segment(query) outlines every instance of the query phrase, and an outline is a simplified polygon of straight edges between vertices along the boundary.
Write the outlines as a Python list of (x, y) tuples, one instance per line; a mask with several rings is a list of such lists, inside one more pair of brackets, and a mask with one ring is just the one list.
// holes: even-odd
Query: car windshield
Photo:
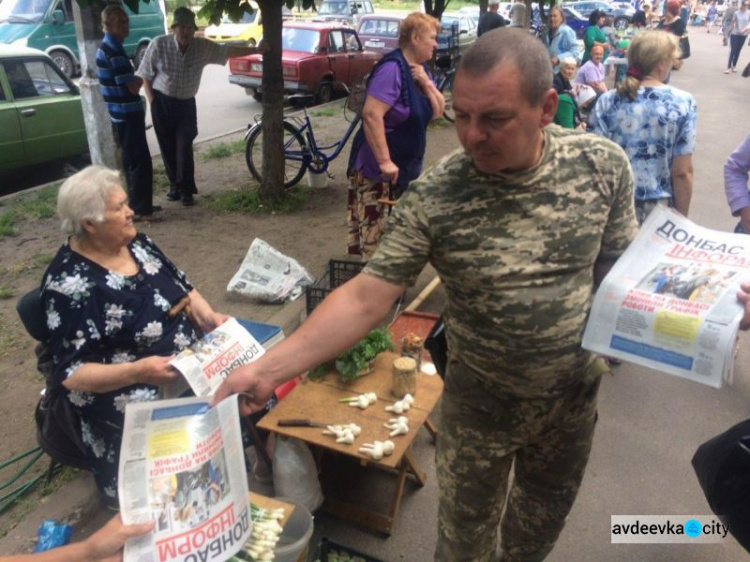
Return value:
[(221, 21), (222, 24), (230, 24), (235, 23), (250, 24), (254, 22), (257, 18), (258, 12), (260, 11), (256, 9), (253, 13), (244, 12), (242, 18), (237, 22), (232, 21), (226, 14)]
[(319, 32), (315, 30), (294, 28), (284, 28), (282, 32), (282, 49), (312, 53), (317, 53), (320, 41)]
[(0, 22), (19, 23), (35, 23), (42, 20), (49, 6), (50, 0), (3, 0), (0, 4)]
[(348, 10), (348, 2), (344, 1), (338, 2), (323, 2), (320, 8), (319, 13), (321, 15), (349, 15)]

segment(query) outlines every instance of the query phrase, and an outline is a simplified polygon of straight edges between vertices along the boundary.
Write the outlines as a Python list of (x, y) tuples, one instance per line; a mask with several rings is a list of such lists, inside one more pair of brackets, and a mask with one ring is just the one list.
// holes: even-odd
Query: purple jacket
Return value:
[(748, 135), (734, 152), (729, 157), (724, 166), (725, 194), (733, 216), (738, 216), (743, 208), (750, 206), (750, 193), (748, 190), (748, 175), (750, 171), (750, 135)]

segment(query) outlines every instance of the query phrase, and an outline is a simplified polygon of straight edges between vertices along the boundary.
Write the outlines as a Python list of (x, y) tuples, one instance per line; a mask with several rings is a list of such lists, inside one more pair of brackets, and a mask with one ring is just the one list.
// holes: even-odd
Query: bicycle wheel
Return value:
[[(295, 186), (300, 180), (306, 171), (308, 166), (307, 146), (302, 134), (299, 129), (285, 120), (284, 125), (284, 150), (285, 154), (284, 169), (284, 188), (287, 190)], [(251, 174), (259, 183), (262, 179), (263, 159), (262, 151), (263, 147), (263, 133), (262, 128), (260, 124), (251, 130), (246, 142), (246, 163)]]
[(453, 123), (455, 119), (455, 115), (453, 109), (453, 102), (452, 100), (453, 94), (452, 90), (453, 86), (454, 73), (452, 71), (442, 83), (440, 90), (445, 100), (445, 106), (443, 116), (449, 122)]

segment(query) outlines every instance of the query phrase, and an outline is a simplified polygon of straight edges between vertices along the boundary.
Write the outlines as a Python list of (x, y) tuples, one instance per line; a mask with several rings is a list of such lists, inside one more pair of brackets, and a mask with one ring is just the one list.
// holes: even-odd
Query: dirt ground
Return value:
[[(137, 223), (138, 230), (147, 233), (187, 275), (215, 309), (261, 322), (278, 311), (282, 305), (263, 305), (232, 300), (226, 294), (226, 285), (237, 269), (254, 238), (259, 237), (280, 251), (299, 260), (314, 276), (321, 275), (329, 258), (345, 254), (346, 228), (345, 224), (346, 192), (345, 168), (349, 149), (345, 149), (329, 170), (333, 175), (327, 188), (315, 188), (303, 209), (294, 213), (250, 216), (238, 213), (213, 211), (207, 208), (206, 198), (228, 190), (251, 189), (253, 185), (242, 152), (223, 158), (206, 159), (205, 154), (210, 147), (243, 139), (240, 133), (196, 146), (196, 177), (199, 193), (196, 206), (188, 208), (166, 200), (164, 183), (155, 188), (155, 203), (164, 207), (155, 221)], [(0, 303), (0, 419), (3, 424), (0, 463), (35, 446), (33, 411), (44, 383), (36, 373), (32, 339), (25, 332), (14, 309), (18, 298), (39, 284), (46, 265), (63, 242), (57, 219), (52, 218), (18, 221), (14, 226), (17, 235), (0, 238), (0, 288), (7, 288)], [(341, 136), (348, 125), (339, 107), (335, 111), (311, 109), (318, 144), (331, 144)], [(439, 121), (428, 133), (427, 166), (456, 147), (457, 143), (453, 125)], [(0, 537), (16, 524), (35, 500), (33, 494), (30, 499), (0, 516)], [(0, 213), (18, 203), (17, 196), (0, 199)], [(43, 471), (48, 464), (39, 461), (33, 470)], [(0, 472), (0, 480), (4, 481), (10, 474), (8, 469)], [(154, 159), (155, 167), (162, 168), (159, 156)]]

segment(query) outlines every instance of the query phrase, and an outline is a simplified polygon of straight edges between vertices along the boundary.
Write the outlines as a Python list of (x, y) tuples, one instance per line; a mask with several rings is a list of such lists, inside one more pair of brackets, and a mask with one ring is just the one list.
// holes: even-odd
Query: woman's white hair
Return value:
[(108, 198), (111, 192), (117, 188), (122, 188), (123, 182), (118, 172), (99, 165), (92, 165), (73, 175), (64, 182), (59, 191), (57, 201), (57, 213), (61, 222), (61, 229), (66, 236), (79, 236), (83, 233), (82, 221), (91, 220), (99, 223), (103, 222)]
[(559, 60), (559, 67), (570, 66), (572, 66), (577, 67), (578, 63), (576, 59), (572, 57), (568, 56), (564, 57)]

